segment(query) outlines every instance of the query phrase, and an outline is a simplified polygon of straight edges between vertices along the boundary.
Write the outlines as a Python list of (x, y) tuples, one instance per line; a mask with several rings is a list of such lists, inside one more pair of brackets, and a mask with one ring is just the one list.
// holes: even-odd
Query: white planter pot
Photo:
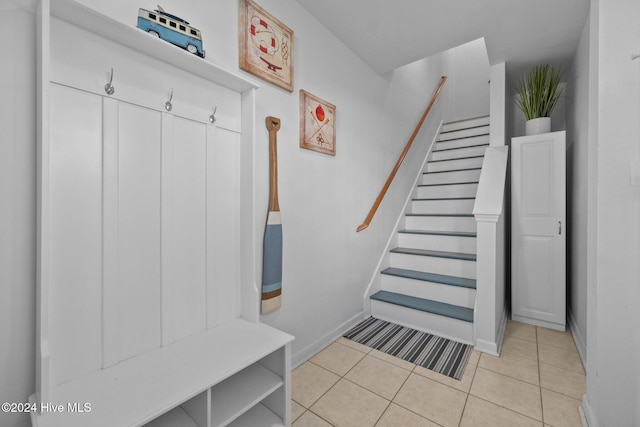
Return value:
[(551, 128), (551, 121), (550, 117), (539, 117), (531, 120), (527, 120), (525, 126), (525, 135), (534, 135), (546, 133), (550, 132)]

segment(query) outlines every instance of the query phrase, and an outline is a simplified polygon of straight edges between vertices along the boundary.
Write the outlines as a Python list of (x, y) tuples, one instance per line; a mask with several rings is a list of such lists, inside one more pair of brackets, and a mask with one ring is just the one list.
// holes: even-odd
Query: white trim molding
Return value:
[(477, 226), (477, 266), (476, 289), (476, 303), (474, 315), (474, 343), (477, 350), (494, 355), (499, 355), (506, 324), (507, 314), (505, 295), (505, 252), (505, 233), (504, 206), (506, 175), (506, 171), (508, 159), (508, 146), (490, 147), (486, 149), (473, 212)]

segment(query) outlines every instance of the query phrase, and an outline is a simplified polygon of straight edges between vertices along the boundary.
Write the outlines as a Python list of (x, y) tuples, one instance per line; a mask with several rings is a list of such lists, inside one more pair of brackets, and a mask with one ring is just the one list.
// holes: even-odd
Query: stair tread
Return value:
[(429, 230), (404, 229), (398, 231), (399, 233), (412, 234), (435, 235), (444, 236), (467, 237), (477, 237), (477, 233), (473, 232), (457, 231), (451, 231)]
[(474, 200), (475, 198), (476, 197), (466, 196), (462, 196), (460, 197), (448, 197), (428, 198), (413, 198), (412, 201), (428, 201), (447, 200)]
[[(487, 128), (491, 125), (487, 124), (480, 124), (482, 125), (467, 126), (469, 127), (460, 128), (452, 130), (445, 131), (441, 131), (440, 134), (445, 134), (449, 133), (462, 131), (472, 129), (483, 128)], [(450, 124), (454, 123), (453, 121), (452, 123), (447, 123), (442, 125)]]
[(446, 139), (439, 139), (435, 142), (446, 142), (455, 141), (473, 138), (488, 136), (491, 134), (487, 133), (480, 133), (482, 134), (477, 134), (466, 136), (459, 137)]
[(436, 187), (441, 186), (462, 185), (477, 184), (480, 182), (478, 181), (466, 181), (462, 182), (455, 182), (447, 183), (427, 184), (418, 184), (417, 187)]
[(443, 162), (448, 161), (452, 161), (469, 159), (482, 158), (485, 156), (483, 155), (477, 155), (473, 156), (469, 156), (452, 158), (447, 159), (435, 160), (430, 160), (429, 163)]
[(472, 279), (426, 272), (414, 270), (390, 267), (380, 272), (383, 274), (412, 279), (449, 285), (473, 289), (476, 289), (476, 280)]
[(408, 248), (396, 247), (389, 252), (395, 253), (412, 255), (427, 256), (443, 258), (456, 259), (468, 261), (476, 261), (477, 257), (476, 254), (465, 253), (459, 252), (452, 252), (422, 249)]
[(407, 216), (418, 216), (431, 217), (429, 216), (438, 217), (473, 217), (475, 216), (471, 213), (419, 213), (408, 213), (404, 215)]
[(450, 172), (457, 172), (475, 170), (481, 170), (481, 167), (474, 167), (472, 168), (452, 169), (448, 170), (438, 171), (433, 171), (423, 172), (423, 174), (445, 173)]
[(486, 114), (484, 115), (467, 118), (460, 119), (447, 122), (443, 123), (443, 126), (470, 121), (481, 119), (490, 118), (490, 114)]
[(442, 152), (465, 149), (481, 147), (488, 147), (491, 145), (488, 143), (484, 144), (471, 145), (456, 147), (440, 149), (436, 149), (432, 151), (433, 153)]
[(469, 322), (473, 322), (473, 309), (421, 298), (406, 295), (382, 290), (372, 294), (370, 298), (380, 301), (402, 306), (413, 309), (448, 317)]

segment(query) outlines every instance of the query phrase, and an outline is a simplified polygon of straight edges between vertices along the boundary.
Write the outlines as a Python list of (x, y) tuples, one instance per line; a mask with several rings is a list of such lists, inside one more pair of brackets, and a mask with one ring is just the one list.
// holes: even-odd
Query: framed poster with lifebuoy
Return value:
[(293, 93), (293, 80), (294, 76), (293, 59), (293, 31), (251, 0), (239, 0), (239, 64), (240, 68), (289, 91)]
[(304, 90), (300, 90), (300, 147), (335, 156), (336, 150), (336, 106)]

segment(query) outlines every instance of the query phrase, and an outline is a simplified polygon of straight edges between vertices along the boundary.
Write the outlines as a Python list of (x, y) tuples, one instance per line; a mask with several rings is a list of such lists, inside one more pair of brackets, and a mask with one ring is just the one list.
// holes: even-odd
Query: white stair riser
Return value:
[(427, 230), (448, 231), (462, 231), (475, 232), (477, 229), (476, 222), (474, 217), (458, 217), (418, 216), (409, 216), (411, 215), (405, 217), (405, 228), (408, 229)]
[(478, 185), (476, 182), (471, 184), (459, 184), (438, 186), (418, 187), (416, 193), (416, 198), (427, 198), (450, 197), (475, 197), (477, 191)]
[(437, 162), (428, 162), (427, 167), (427, 172), (443, 171), (482, 167), (483, 157), (473, 157), (475, 158), (449, 160)]
[(439, 160), (452, 159), (456, 158), (473, 156), (484, 155), (485, 151), (487, 147), (483, 145), (468, 147), (453, 149), (449, 149), (442, 151), (435, 150), (431, 154), (431, 160)]
[(476, 262), (472, 261), (448, 258), (406, 254), (392, 252), (390, 258), (390, 267), (413, 270), (459, 277), (476, 279)]
[(437, 141), (434, 150), (441, 150), (445, 149), (471, 146), (488, 144), (490, 140), (489, 135), (480, 135), (476, 136), (467, 138), (450, 140), (446, 141)]
[(467, 128), (477, 126), (485, 125), (489, 125), (490, 121), (490, 116), (484, 116), (482, 117), (474, 118), (466, 120), (456, 121), (457, 122), (447, 123), (443, 124), (441, 132), (447, 132), (459, 129)]
[(443, 337), (469, 344), (473, 344), (473, 323), (450, 318), (379, 301), (375, 300), (371, 300), (371, 308), (372, 316), (384, 320)]
[(472, 213), (475, 201), (475, 199), (453, 199), (451, 200), (413, 200), (411, 203), (411, 213)]
[(440, 133), (438, 141), (442, 141), (449, 140), (471, 136), (484, 135), (489, 133), (489, 126), (487, 125), (485, 126), (468, 128), (466, 129), (461, 129), (449, 132)]
[(398, 233), (398, 246), (405, 248), (437, 250), (451, 252), (476, 253), (477, 249), (476, 241), (475, 237), (446, 236), (440, 235), (405, 233)]
[(461, 182), (478, 181), (481, 170), (479, 169), (471, 169), (473, 170), (456, 171), (433, 173), (426, 173), (422, 175), (420, 184), (438, 184), (456, 182)]
[(475, 289), (430, 282), (383, 274), (382, 277), (382, 289), (388, 291), (416, 297), (474, 309), (475, 301)]

